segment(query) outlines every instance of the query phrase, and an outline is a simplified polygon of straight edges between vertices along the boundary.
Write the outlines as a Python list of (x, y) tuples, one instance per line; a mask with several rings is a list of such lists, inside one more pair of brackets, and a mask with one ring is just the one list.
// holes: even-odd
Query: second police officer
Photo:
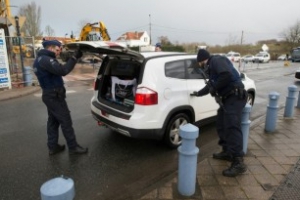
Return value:
[(242, 111), (246, 104), (247, 98), (247, 93), (245, 90), (239, 74), (229, 59), (223, 56), (215, 55), (217, 56), (210, 56), (210, 53), (204, 49), (199, 49), (197, 56), (197, 61), (200, 67), (208, 73), (208, 84), (202, 89), (191, 94), (191, 96), (202, 96), (210, 93), (213, 97), (215, 97), (220, 106), (217, 112), (217, 123), (216, 123), (219, 140), (218, 144), (222, 147), (222, 151), (218, 153), (213, 153), (213, 158), (216, 159), (227, 160), (231, 162), (231, 166), (223, 171), (223, 175), (229, 177), (234, 177), (242, 173), (246, 172), (247, 168), (243, 161), (243, 138), (241, 128), (241, 123)]

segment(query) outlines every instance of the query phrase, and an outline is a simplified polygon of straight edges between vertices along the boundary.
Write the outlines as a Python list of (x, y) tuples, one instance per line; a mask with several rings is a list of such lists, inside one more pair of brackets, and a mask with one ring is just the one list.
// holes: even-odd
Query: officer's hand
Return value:
[(194, 92), (189, 95), (191, 96), (198, 96), (198, 92), (196, 91), (194, 91)]
[(212, 96), (214, 97), (216, 94), (216, 92), (214, 88), (212, 87), (210, 87), (209, 92), (211, 95)]
[(77, 60), (78, 59), (82, 57), (83, 55), (82, 51), (78, 49), (79, 50), (75, 51), (74, 56)]

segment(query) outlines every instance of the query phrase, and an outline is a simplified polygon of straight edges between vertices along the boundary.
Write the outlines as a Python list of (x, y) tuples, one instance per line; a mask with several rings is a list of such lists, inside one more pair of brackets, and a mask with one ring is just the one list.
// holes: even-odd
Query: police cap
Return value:
[(51, 45), (61, 47), (62, 44), (60, 44), (62, 43), (57, 40), (44, 40), (42, 43), (43, 47), (46, 48), (48, 46), (53, 46)]

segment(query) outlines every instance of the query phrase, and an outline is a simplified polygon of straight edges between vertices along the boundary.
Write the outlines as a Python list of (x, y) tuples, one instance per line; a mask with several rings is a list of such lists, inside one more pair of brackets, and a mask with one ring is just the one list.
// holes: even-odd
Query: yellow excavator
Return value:
[[(101, 22), (89, 23), (85, 24), (81, 30), (80, 35), (78, 39), (74, 38), (73, 34), (70, 35), (72, 36), (68, 39), (66, 39), (64, 43), (66, 44), (71, 42), (82, 41), (110, 41), (111, 39), (108, 32), (106, 27), (104, 23), (100, 21)], [(68, 57), (70, 56), (70, 52), (63, 46), (63, 49), (60, 55), (60, 57), (63, 61), (67, 61)]]

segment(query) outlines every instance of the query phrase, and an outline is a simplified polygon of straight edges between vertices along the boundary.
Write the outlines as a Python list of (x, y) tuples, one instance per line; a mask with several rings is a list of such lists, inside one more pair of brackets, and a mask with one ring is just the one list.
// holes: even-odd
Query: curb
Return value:
[(0, 92), (0, 101), (4, 101), (20, 97), (28, 95), (36, 92), (42, 89), (40, 87), (32, 86), (28, 86), (28, 88), (27, 86), (25, 90), (24, 88), (22, 89), (12, 89)]

